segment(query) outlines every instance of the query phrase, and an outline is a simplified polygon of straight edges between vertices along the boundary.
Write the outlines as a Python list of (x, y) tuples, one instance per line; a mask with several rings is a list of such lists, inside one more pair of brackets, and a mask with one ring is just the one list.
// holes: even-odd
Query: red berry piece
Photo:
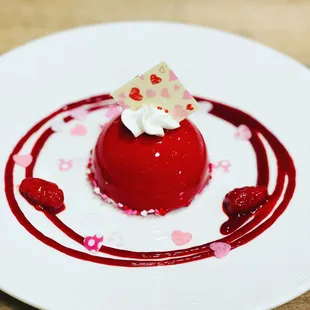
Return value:
[(22, 181), (19, 188), (20, 192), (25, 199), (35, 206), (39, 206), (43, 209), (47, 209), (56, 213), (63, 207), (64, 201), (64, 195), (62, 190), (58, 188), (58, 187), (55, 183), (49, 182), (45, 180), (37, 178), (27, 178)]
[(243, 213), (248, 213), (255, 210), (263, 204), (267, 200), (268, 194), (266, 186), (245, 186), (247, 187), (237, 188), (227, 194), (223, 202), (223, 206), (227, 214), (231, 215)]

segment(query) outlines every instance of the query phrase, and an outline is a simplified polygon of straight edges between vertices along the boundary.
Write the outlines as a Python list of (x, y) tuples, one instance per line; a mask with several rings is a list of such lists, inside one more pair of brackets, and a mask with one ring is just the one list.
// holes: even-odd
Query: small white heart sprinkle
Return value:
[(92, 173), (91, 172), (91, 171), (88, 167), (86, 170), (87, 175), (88, 174)]
[(96, 194), (100, 194), (100, 188), (99, 187), (95, 187), (94, 190), (94, 191)]
[(156, 212), (152, 209), (148, 210), (148, 213), (152, 213)]
[(114, 202), (115, 201), (110, 198), (108, 198), (107, 201), (109, 203), (116, 206), (116, 203)]
[(122, 203), (118, 203), (118, 207), (123, 208), (123, 204)]
[(143, 216), (147, 216), (148, 212), (145, 210), (143, 210), (140, 214)]

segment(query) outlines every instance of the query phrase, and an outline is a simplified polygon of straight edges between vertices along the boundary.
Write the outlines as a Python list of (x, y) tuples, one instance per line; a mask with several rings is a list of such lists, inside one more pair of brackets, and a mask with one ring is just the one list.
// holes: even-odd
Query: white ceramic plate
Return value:
[[(310, 213), (308, 191), (310, 168), (310, 146), (307, 136), (309, 130), (310, 72), (295, 61), (259, 44), (228, 34), (213, 30), (179, 24), (147, 23), (122, 23), (85, 27), (42, 38), (0, 57), (1, 147), (0, 171), (4, 171), (6, 162), (15, 145), (28, 129), (50, 113), (73, 101), (112, 91), (139, 73), (164, 60), (175, 70), (184, 84), (196, 95), (221, 102), (249, 113), (261, 122), (281, 140), (293, 158), (297, 172), (297, 183), (294, 195), (287, 209), (272, 226), (252, 241), (232, 251), (223, 259), (209, 258), (174, 266), (135, 268), (108, 266), (78, 259), (62, 253), (38, 240), (19, 223), (9, 208), (4, 192), (1, 196), (0, 219), (0, 288), (11, 295), (40, 308), (60, 310), (65, 309), (155, 310), (228, 309), (267, 309), (289, 301), (310, 288)], [(221, 203), (225, 194), (235, 187), (254, 184), (257, 175), (254, 154), (249, 142), (235, 139), (236, 128), (206, 112), (194, 115), (193, 120), (198, 125), (206, 139), (211, 158), (215, 164), (222, 160), (230, 160), (231, 166), (228, 173), (219, 168), (215, 170), (211, 184), (190, 208), (171, 213), (164, 217), (150, 216), (146, 218), (129, 216), (99, 200), (91, 190), (85, 175), (88, 153), (100, 131), (98, 126), (108, 120), (105, 109), (89, 114), (84, 121), (74, 120), (63, 127), (63, 132), (52, 135), (44, 147), (35, 167), (34, 175), (57, 182), (65, 191), (67, 209), (58, 216), (62, 221), (83, 236), (95, 233), (103, 233), (105, 245), (136, 251), (170, 251), (199, 245), (222, 237), (218, 228), (227, 219), (221, 209)], [(87, 250), (57, 229), (42, 213), (37, 211), (21, 198), (16, 187), (15, 194), (19, 206), (29, 222), (46, 236), (69, 248), (88, 254)], [(34, 134), (23, 147), (19, 154), (28, 154), (36, 140), (46, 128), (56, 124), (54, 118)], [(171, 235), (176, 229), (191, 234), (192, 240), (182, 246), (174, 245)], [(276, 181), (276, 161), (266, 142), (270, 166), (270, 192)], [(26, 169), (15, 165), (13, 176), (15, 186), (20, 184)], [(88, 129), (85, 135), (73, 136), (70, 132), (78, 123)], [(72, 168), (66, 171), (59, 171), (59, 159), (72, 160)], [(66, 111), (56, 119), (67, 115)], [(94, 254), (103, 258), (106, 254)]]

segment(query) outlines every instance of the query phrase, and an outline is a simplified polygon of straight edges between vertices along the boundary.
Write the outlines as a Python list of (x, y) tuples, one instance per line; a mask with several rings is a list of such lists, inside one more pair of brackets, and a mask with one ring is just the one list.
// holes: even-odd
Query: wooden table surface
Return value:
[[(297, 59), (304, 64), (310, 65), (310, 0), (155, 0), (22, 0), (0, 0), (0, 54), (1, 54), (28, 41), (46, 34), (69, 28), (86, 24), (127, 20), (169, 20), (204, 25), (240, 34), (264, 43)], [(283, 306), (277, 310), (310, 310), (310, 291), (302, 296)], [(6, 295), (0, 291), (0, 310), (34, 309)]]

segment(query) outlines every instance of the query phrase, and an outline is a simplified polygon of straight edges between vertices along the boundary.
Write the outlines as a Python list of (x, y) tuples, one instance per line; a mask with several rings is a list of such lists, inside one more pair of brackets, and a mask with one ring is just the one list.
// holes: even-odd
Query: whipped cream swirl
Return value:
[(162, 137), (164, 136), (164, 129), (169, 129), (171, 130), (180, 127), (180, 123), (175, 120), (167, 113), (163, 110), (160, 110), (153, 106), (149, 105), (143, 105), (140, 109), (134, 111), (127, 109), (122, 112), (121, 118), (123, 123), (132, 133), (136, 137), (137, 137), (144, 133), (151, 135), (154, 135)]

